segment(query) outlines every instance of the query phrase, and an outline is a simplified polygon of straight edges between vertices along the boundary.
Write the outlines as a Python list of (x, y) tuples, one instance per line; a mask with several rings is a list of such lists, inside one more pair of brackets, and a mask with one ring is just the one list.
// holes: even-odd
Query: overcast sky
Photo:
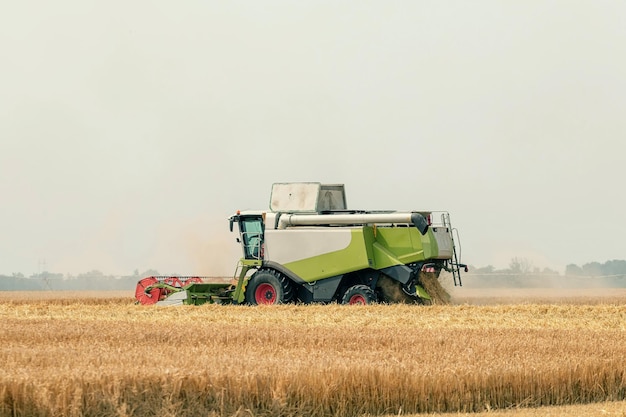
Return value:
[(117, 1), (5, 1), (0, 7), (0, 274), (35, 273), (44, 267), (51, 272), (75, 274), (95, 269), (119, 276), (153, 268), (164, 274), (232, 275), (240, 251), (226, 219), (238, 209), (266, 209), (273, 182), (310, 181), (345, 184), (349, 208), (447, 210), (460, 233), (463, 261), (472, 265), (507, 268), (512, 257), (526, 258), (536, 266), (564, 270), (566, 265), (626, 258), (624, 178), (626, 115), (626, 2), (620, 1), (169, 1), (157, 0)]

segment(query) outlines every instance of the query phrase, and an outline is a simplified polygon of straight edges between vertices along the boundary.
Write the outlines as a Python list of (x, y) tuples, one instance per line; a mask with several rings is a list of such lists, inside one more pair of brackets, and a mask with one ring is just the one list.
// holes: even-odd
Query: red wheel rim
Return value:
[(349, 304), (352, 305), (360, 304), (364, 305), (368, 303), (367, 302), (364, 296), (360, 294), (354, 294), (349, 300)]
[(258, 304), (275, 304), (277, 299), (277, 293), (275, 288), (270, 284), (266, 283), (262, 283), (256, 288), (255, 293), (255, 299)]

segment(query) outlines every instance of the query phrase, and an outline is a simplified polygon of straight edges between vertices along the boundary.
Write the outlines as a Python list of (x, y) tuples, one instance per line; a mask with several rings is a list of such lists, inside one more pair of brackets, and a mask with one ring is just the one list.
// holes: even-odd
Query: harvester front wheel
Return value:
[(355, 285), (347, 289), (342, 299), (342, 304), (348, 304), (353, 305), (360, 304), (364, 305), (376, 303), (377, 299), (376, 293), (369, 287), (365, 285)]
[(274, 304), (281, 304), (289, 302), (293, 292), (289, 282), (286, 278), (277, 276), (273, 271), (261, 270), (253, 274), (247, 285), (245, 294), (246, 302), (251, 305)]

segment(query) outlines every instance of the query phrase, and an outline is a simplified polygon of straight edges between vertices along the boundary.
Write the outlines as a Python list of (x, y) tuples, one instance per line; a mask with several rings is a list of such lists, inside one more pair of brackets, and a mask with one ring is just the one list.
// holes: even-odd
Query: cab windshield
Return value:
[(261, 249), (263, 241), (263, 225), (261, 217), (257, 216), (252, 217), (241, 217), (239, 220), (239, 226), (243, 244), (244, 256), (247, 259), (262, 259), (262, 253)]

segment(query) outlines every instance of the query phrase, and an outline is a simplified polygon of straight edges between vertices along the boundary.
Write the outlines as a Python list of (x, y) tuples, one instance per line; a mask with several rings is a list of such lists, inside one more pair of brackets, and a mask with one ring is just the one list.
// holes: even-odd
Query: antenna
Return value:
[(38, 262), (38, 268), (39, 272), (38, 274), (42, 280), (44, 284), (44, 289), (51, 290), (53, 290), (52, 289), (49, 282), (48, 273), (46, 267), (46, 260), (41, 258)]

